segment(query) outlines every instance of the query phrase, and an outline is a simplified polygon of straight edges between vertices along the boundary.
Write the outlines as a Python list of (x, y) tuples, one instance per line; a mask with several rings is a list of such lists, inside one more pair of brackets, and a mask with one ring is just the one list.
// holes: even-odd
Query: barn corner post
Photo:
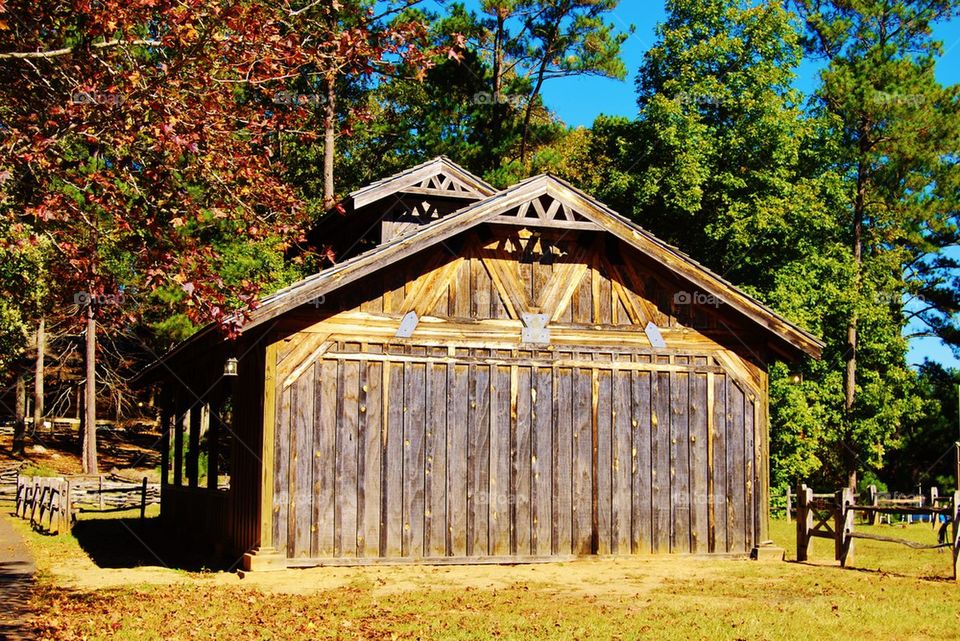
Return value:
[(952, 504), (952, 544), (953, 566), (953, 577), (954, 581), (960, 581), (960, 576), (958, 576), (958, 563), (960, 563), (960, 490), (954, 492)]
[(262, 424), (260, 501), (259, 544), (253, 549), (243, 554), (243, 568), (247, 571), (281, 570), (286, 568), (286, 554), (277, 548), (273, 535), (273, 523), (275, 507), (274, 458), (275, 453), (276, 395), (276, 369), (278, 344), (275, 336), (267, 333), (266, 337), (264, 373), (262, 395)]

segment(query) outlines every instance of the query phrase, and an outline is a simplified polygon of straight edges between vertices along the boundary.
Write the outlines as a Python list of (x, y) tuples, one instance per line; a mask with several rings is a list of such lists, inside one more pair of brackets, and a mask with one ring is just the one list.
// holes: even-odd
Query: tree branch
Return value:
[[(75, 47), (67, 47), (59, 49), (45, 51), (0, 53), (0, 60), (15, 59), (48, 59), (68, 55), (74, 51)], [(106, 41), (92, 44), (91, 46), (96, 49), (103, 49), (126, 44), (126, 45), (161, 46), (161, 40), (147, 39), (130, 40), (114, 39)]]

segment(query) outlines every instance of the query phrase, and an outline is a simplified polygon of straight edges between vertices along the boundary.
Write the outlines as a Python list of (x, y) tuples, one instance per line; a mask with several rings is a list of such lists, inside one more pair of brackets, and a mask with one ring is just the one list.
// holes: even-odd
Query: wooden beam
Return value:
[(183, 439), (184, 423), (187, 412), (184, 401), (184, 391), (180, 388), (176, 388), (174, 406), (175, 407), (174, 418), (174, 463), (173, 486), (181, 486), (183, 478)]
[(953, 546), (952, 550), (953, 556), (953, 575), (954, 581), (960, 580), (960, 574), (958, 574), (958, 563), (960, 563), (960, 490), (953, 493), (952, 509), (953, 513), (952, 526), (952, 538)]
[(480, 199), (485, 197), (484, 194), (472, 189), (459, 190), (447, 189), (440, 189), (429, 187), (427, 188), (416, 186), (402, 188), (398, 193), (405, 194), (428, 197), (453, 198), (471, 198)]
[(508, 256), (502, 248), (497, 248), (493, 250), (482, 248), (479, 251), (479, 258), (490, 276), (504, 304), (511, 319), (519, 319), (521, 314), (533, 312), (528, 296), (518, 274), (514, 268), (517, 264), (516, 260)]
[(705, 410), (707, 423), (707, 486), (708, 514), (708, 553), (716, 553), (716, 533), (715, 476), (714, 472), (715, 464), (714, 458), (715, 406), (715, 374), (709, 371), (706, 376), (706, 406)]
[(170, 439), (173, 416), (175, 416), (175, 410), (169, 389), (165, 386), (160, 394), (161, 404), (161, 486), (165, 486), (169, 484), (170, 450)]
[(278, 342), (271, 336), (266, 337), (263, 398), (261, 473), (261, 498), (260, 549), (273, 549), (274, 479), (275, 430), (276, 414), (276, 366)]
[(465, 262), (465, 257), (461, 255), (450, 261), (436, 272), (436, 276), (428, 289), (425, 289), (421, 299), (414, 305), (413, 309), (420, 317), (428, 315), (447, 292), (448, 289)]
[(200, 438), (202, 411), (203, 401), (197, 399), (189, 411), (189, 447), (187, 461), (187, 475), (190, 488), (197, 488), (199, 484), (199, 470)]
[(596, 223), (589, 221), (568, 221), (560, 219), (546, 220), (532, 217), (520, 218), (508, 216), (499, 216), (490, 220), (490, 223), (534, 228), (557, 229), (588, 231), (597, 231), (602, 230), (602, 227)]
[(298, 379), (325, 353), (335, 344), (332, 340), (324, 340), (316, 346), (314, 350), (301, 361), (284, 379), (282, 385), (282, 389), (285, 390), (291, 386)]

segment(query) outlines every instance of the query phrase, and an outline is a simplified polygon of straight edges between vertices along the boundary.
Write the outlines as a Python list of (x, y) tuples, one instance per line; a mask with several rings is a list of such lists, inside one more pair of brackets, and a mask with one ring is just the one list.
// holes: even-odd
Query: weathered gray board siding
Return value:
[[(736, 382), (702, 355), (677, 355), (685, 370), (660, 371), (645, 352), (516, 351), (457, 348), (452, 351), (414, 344), (365, 344), (339, 341), (278, 396), (274, 540), (293, 559), (487, 557), (660, 552), (746, 552), (756, 539), (756, 468), (753, 403)], [(709, 470), (706, 410), (708, 374), (714, 382), (714, 415), (713, 471)], [(716, 523), (709, 523), (710, 478), (715, 489)]]

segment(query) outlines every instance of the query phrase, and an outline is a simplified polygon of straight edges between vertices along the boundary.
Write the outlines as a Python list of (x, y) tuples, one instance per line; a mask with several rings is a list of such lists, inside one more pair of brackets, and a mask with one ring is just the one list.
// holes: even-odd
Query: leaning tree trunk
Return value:
[(86, 368), (85, 395), (85, 414), (82, 447), (82, 466), (84, 474), (98, 474), (96, 448), (96, 323), (93, 306), (88, 304), (87, 310), (85, 364)]
[(521, 164), (525, 164), (529, 142), (532, 115), (535, 101), (539, 95), (543, 85), (547, 68), (549, 64), (552, 53), (552, 48), (555, 38), (551, 38), (545, 48), (545, 52), (537, 73), (537, 78), (533, 90), (529, 96), (526, 106), (524, 116), (520, 149), (520, 158)]
[(37, 352), (35, 364), (34, 389), (33, 424), (34, 433), (42, 426), (44, 406), (45, 346), (46, 341), (45, 330), (45, 318), (41, 316), (36, 335), (36, 344)]
[(16, 377), (15, 388), (16, 400), (15, 398), (14, 417), (13, 453), (17, 455), (22, 455), (25, 450), (25, 410), (26, 396), (25, 377), (23, 372), (19, 372)]
[(324, 108), (324, 162), (323, 166), (324, 182), (323, 205), (327, 211), (335, 205), (334, 173), (335, 141), (336, 110), (335, 95), (335, 78), (331, 76), (326, 79), (327, 96)]

